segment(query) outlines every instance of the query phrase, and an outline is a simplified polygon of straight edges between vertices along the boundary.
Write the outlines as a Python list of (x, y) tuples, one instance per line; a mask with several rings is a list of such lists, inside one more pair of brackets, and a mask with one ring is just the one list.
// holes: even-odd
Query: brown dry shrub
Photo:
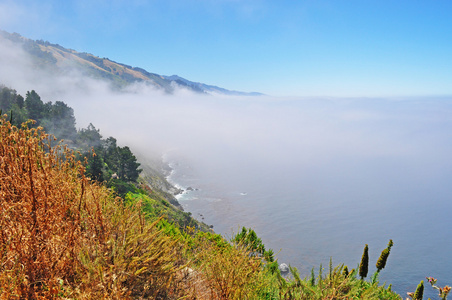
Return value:
[(146, 224), (138, 207), (126, 207), (104, 187), (93, 183), (84, 176), (84, 167), (76, 158), (73, 152), (61, 145), (51, 146), (53, 140), (40, 129), (29, 129), (26, 123), (20, 128), (13, 126), (0, 115), (0, 299), (74, 298), (83, 299), (165, 298), (170, 299), (183, 293), (174, 275), (182, 263), (178, 244), (158, 231), (154, 224)]

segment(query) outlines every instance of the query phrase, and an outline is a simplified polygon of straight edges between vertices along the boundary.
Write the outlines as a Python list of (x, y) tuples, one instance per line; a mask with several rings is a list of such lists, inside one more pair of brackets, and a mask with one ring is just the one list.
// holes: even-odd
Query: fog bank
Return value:
[(197, 94), (181, 88), (175, 90), (174, 94), (168, 95), (143, 83), (137, 83), (121, 91), (113, 90), (107, 82), (83, 76), (76, 69), (63, 73), (37, 68), (24, 51), (7, 40), (0, 40), (0, 83), (17, 90), (23, 95), (29, 90), (35, 89), (44, 101), (64, 101), (74, 108), (78, 127), (83, 128), (92, 122), (105, 137), (115, 136), (120, 144), (126, 144), (143, 153), (164, 153), (170, 151), (179, 153), (206, 171), (230, 170), (262, 166), (275, 166), (299, 170), (307, 169), (322, 170), (327, 174), (335, 174), (334, 167), (340, 165), (347, 165), (351, 168), (360, 161), (403, 162), (411, 171), (408, 175), (421, 178), (439, 175), (450, 160), (451, 97), (391, 99), (365, 98), (307, 98), (237, 97)]
[(121, 91), (113, 90), (107, 82), (83, 76), (76, 69), (63, 73), (37, 68), (24, 51), (7, 40), (0, 40), (0, 83), (17, 90), (23, 95), (29, 90), (35, 89), (44, 101), (64, 101), (74, 108), (78, 127), (83, 128), (92, 122), (105, 137), (115, 136), (120, 144), (126, 144), (143, 153), (153, 153), (177, 152), (207, 171), (229, 170), (271, 165), (300, 170), (305, 168), (324, 169), (326, 174), (334, 174), (335, 166), (344, 164), (352, 168), (358, 161), (405, 162), (407, 168), (412, 169), (409, 176), (419, 176), (425, 180), (424, 176), (439, 174), (450, 161), (451, 97), (390, 99), (366, 98), (307, 98), (237, 97), (197, 94), (181, 88), (175, 90), (174, 94), (168, 95), (143, 83), (137, 83)]

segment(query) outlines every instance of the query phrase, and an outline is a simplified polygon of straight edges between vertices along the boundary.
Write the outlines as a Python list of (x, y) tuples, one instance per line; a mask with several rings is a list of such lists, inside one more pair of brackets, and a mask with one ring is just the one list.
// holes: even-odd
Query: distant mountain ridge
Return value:
[(120, 88), (138, 82), (143, 82), (171, 94), (177, 88), (184, 88), (198, 93), (246, 96), (256, 96), (264, 94), (254, 92), (249, 93), (237, 91), (232, 91), (219, 87), (202, 83), (193, 82), (176, 75), (168, 76), (161, 75), (149, 72), (145, 69), (124, 64), (113, 61), (107, 58), (101, 58), (92, 54), (84, 52), (78, 52), (74, 50), (65, 48), (57, 44), (53, 44), (47, 41), (39, 40), (33, 40), (23, 37), (16, 33), (11, 34), (5, 31), (0, 30), (0, 37), (7, 39), (20, 46), (33, 58), (33, 63), (39, 68), (46, 69), (63, 74), (75, 69), (88, 76), (109, 81), (114, 86)]
[(175, 82), (180, 85), (184, 85), (200, 91), (202, 91), (206, 93), (213, 93), (231, 95), (235, 95), (239, 96), (243, 95), (252, 96), (259, 96), (263, 95), (262, 93), (254, 92), (247, 92), (233, 91), (229, 90), (219, 87), (211, 85), (209, 85), (201, 83), (193, 82), (183, 78), (176, 75), (171, 75), (173, 76), (163, 76), (164, 78), (173, 81), (171, 82)]

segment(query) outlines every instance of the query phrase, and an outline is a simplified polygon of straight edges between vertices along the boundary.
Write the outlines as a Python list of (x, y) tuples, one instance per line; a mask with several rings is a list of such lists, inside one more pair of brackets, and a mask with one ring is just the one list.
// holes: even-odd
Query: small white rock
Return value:
[(283, 263), (279, 265), (279, 268), (280, 272), (284, 274), (284, 273), (288, 273), (289, 271), (289, 266), (287, 264)]

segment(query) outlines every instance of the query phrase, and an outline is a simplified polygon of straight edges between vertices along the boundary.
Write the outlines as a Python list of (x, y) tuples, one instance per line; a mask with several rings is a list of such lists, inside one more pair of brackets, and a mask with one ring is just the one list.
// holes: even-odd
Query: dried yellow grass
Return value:
[(184, 293), (176, 276), (183, 266), (178, 243), (157, 230), (155, 224), (146, 224), (138, 207), (126, 207), (105, 188), (94, 183), (84, 176), (84, 166), (76, 158), (73, 152), (61, 145), (53, 146), (54, 140), (44, 133), (42, 128), (31, 129), (25, 124), (19, 129), (0, 117), (0, 299), (39, 299), (66, 298), (89, 299), (123, 299), (142, 298), (175, 299)]

